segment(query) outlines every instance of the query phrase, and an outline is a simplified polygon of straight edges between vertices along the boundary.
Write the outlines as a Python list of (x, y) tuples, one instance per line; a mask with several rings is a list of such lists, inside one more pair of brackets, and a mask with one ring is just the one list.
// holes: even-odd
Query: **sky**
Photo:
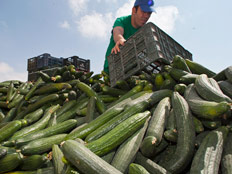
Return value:
[[(0, 82), (7, 80), (16, 80), (27, 81), (27, 59), (46, 53), (58, 58), (62, 57), (67, 58), (75, 55), (85, 59), (90, 59), (90, 70), (96, 74), (102, 72), (105, 57), (105, 53), (108, 46), (113, 23), (117, 17), (131, 14), (131, 10), (135, 0), (19, 0), (0, 0)], [(194, 61), (217, 73), (232, 65), (231, 53), (232, 49), (232, 24), (231, 20), (232, 12), (231, 8), (232, 4), (232, 0), (196, 0), (192, 1), (188, 0), (155, 0), (155, 5), (156, 13), (153, 13), (149, 21), (155, 24), (185, 48), (192, 53)]]

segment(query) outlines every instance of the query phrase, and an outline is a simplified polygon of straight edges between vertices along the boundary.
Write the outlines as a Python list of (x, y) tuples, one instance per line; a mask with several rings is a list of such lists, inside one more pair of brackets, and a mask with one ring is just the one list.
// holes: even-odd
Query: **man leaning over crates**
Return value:
[(112, 53), (116, 53), (120, 51), (119, 48), (120, 45), (124, 45), (124, 42), (149, 20), (150, 17), (152, 12), (155, 12), (154, 5), (154, 1), (152, 0), (136, 0), (132, 9), (132, 14), (127, 16), (123, 16), (116, 19), (114, 23), (112, 33), (105, 57), (104, 67), (104, 71), (109, 74), (109, 70), (107, 57)]

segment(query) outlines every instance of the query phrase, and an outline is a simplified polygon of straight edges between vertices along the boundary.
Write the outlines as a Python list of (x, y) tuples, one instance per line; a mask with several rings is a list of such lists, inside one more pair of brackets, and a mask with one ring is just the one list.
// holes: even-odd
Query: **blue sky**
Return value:
[[(91, 63), (91, 70), (97, 73), (101, 72), (104, 61), (105, 52), (109, 42), (111, 28), (116, 17), (131, 14), (131, 9), (135, 0), (19, 0), (0, 0), (0, 81), (9, 80), (27, 80), (27, 59), (45, 53), (49, 53), (55, 57), (69, 57), (75, 55), (85, 59), (90, 59)], [(156, 0), (155, 3), (157, 13), (152, 14), (150, 21), (156, 24), (184, 47), (192, 53), (194, 61), (202, 64), (216, 73), (224, 69), (232, 64), (231, 57), (232, 43), (232, 25), (231, 18), (232, 14), (231, 10), (232, 4), (232, 0), (225, 0), (221, 1), (217, 0), (197, 0), (193, 1), (183, 0)]]

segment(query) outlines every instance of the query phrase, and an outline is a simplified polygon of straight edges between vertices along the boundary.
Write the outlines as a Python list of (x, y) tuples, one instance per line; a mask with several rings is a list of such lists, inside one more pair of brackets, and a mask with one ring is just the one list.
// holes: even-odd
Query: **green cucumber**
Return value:
[(87, 112), (85, 118), (86, 122), (88, 123), (94, 119), (95, 107), (96, 101), (96, 97), (92, 96), (92, 98), (91, 96), (88, 102), (87, 108)]
[(66, 112), (70, 109), (75, 105), (77, 104), (77, 101), (73, 100), (71, 101), (65, 102), (63, 106), (62, 106), (56, 111), (57, 117), (57, 118), (61, 115)]
[(21, 142), (21, 138), (22, 138), (27, 135), (35, 131), (41, 130), (45, 128), (47, 125), (53, 112), (55, 112), (59, 107), (59, 105), (54, 105), (56, 106), (52, 106), (46, 110), (44, 116), (39, 120), (33, 124), (20, 130), (21, 131), (16, 132), (10, 140), (15, 140), (15, 144), (18, 146), (20, 146), (24, 141)]
[(148, 121), (151, 119), (149, 117), (143, 127), (134, 134), (124, 142), (120, 145), (115, 154), (111, 163), (111, 165), (123, 173), (124, 173), (127, 171), (130, 164), (134, 159), (138, 151), (144, 135), (148, 125)]
[(232, 83), (232, 66), (230, 66), (226, 68), (225, 71), (225, 75), (229, 82)]
[(73, 87), (70, 84), (66, 83), (47, 83), (47, 84), (37, 89), (34, 93), (36, 95), (41, 95), (51, 93), (57, 92), (65, 89), (70, 89)]
[(95, 96), (97, 100), (96, 101), (96, 105), (99, 112), (102, 113), (104, 112), (106, 108), (105, 107), (104, 102), (100, 99), (98, 95), (91, 87), (86, 84), (82, 82), (78, 82), (76, 86), (88, 96), (88, 97)]
[(230, 105), (226, 102), (219, 102), (209, 101), (205, 100), (200, 97), (199, 96), (196, 90), (195, 85), (191, 84), (193, 85), (189, 85), (187, 91), (186, 89), (185, 97), (191, 109), (191, 110), (197, 117), (207, 119), (214, 120), (215, 118), (219, 118), (222, 114), (226, 113), (230, 108)]
[(188, 66), (185, 60), (185, 59), (178, 55), (175, 55), (173, 58), (172, 63), (172, 67), (183, 70), (187, 72), (191, 73), (191, 71)]
[(200, 146), (203, 140), (208, 134), (210, 131), (208, 130), (205, 131), (200, 133), (196, 136), (195, 143), (195, 147), (198, 149)]
[(196, 78), (200, 75), (196, 74), (193, 74), (189, 73), (189, 74), (184, 75), (179, 79), (180, 83), (183, 83), (187, 85), (195, 82)]
[(101, 137), (111, 130), (124, 121), (128, 118), (135, 114), (140, 112), (144, 112), (148, 106), (149, 105), (148, 101), (145, 100), (138, 103), (128, 107), (121, 113), (113, 118), (103, 125), (95, 130), (86, 137), (85, 140), (86, 142), (90, 142), (95, 140)]
[(165, 98), (161, 100), (153, 113), (147, 129), (146, 135), (141, 145), (140, 149), (143, 155), (147, 157), (151, 157), (153, 154), (156, 146), (161, 142), (165, 127), (165, 122), (170, 110), (170, 99), (169, 97), (165, 97)]
[(146, 170), (152, 174), (171, 174), (171, 173), (161, 166), (154, 162), (150, 159), (145, 157), (139, 152), (138, 151), (135, 161), (135, 163), (139, 164), (145, 168)]
[(127, 91), (124, 91), (116, 88), (110, 87), (106, 85), (102, 86), (102, 88), (103, 94), (107, 94), (112, 96), (116, 96), (117, 97), (125, 94)]
[(190, 59), (185, 59), (186, 62), (192, 73), (197, 74), (205, 74), (209, 77), (213, 77), (213, 76), (217, 74), (213, 72), (207, 68), (200, 64), (196, 62), (189, 60)]
[(189, 74), (189, 72), (179, 69), (172, 67), (168, 65), (165, 65), (164, 67), (165, 71), (167, 71), (171, 76), (174, 80), (179, 81), (179, 79), (183, 76), (187, 74)]
[(11, 171), (15, 169), (21, 164), (22, 160), (23, 157), (21, 153), (10, 153), (12, 154), (7, 154), (4, 158), (0, 159), (0, 173), (3, 173)]
[(49, 159), (44, 155), (33, 155), (25, 157), (24, 157), (22, 161), (22, 164), (20, 166), (21, 170), (30, 171), (32, 171), (42, 167), (47, 161)]
[(7, 140), (9, 138), (22, 127), (22, 122), (18, 120), (14, 120), (16, 121), (12, 121), (7, 124), (0, 129), (0, 144), (3, 140)]
[(36, 81), (34, 85), (33, 86), (25, 96), (25, 100), (27, 101), (33, 96), (36, 89), (39, 85), (43, 83), (43, 81), (41, 77), (39, 77)]
[(70, 140), (66, 140), (62, 145), (62, 150), (66, 159), (71, 163), (78, 169), (82, 172), (90, 174), (123, 174), (105, 161), (92, 152), (82, 144), (77, 142), (78, 141)]
[(11, 121), (15, 118), (17, 113), (17, 109), (15, 108), (13, 108), (9, 110), (6, 115), (2, 121), (2, 123), (6, 122), (10, 122)]
[(77, 120), (73, 119), (72, 119), (59, 123), (53, 126), (49, 127), (48, 128), (33, 132), (24, 136), (19, 139), (16, 140), (18, 144), (20, 141), (20, 144), (25, 144), (29, 142), (34, 140), (51, 136), (58, 134), (69, 132), (71, 130), (76, 127), (77, 123)]
[(202, 119), (201, 121), (204, 127), (205, 127), (211, 130), (214, 129), (216, 129), (220, 127), (221, 125), (222, 127), (222, 123), (221, 119), (209, 120), (204, 120)]
[(141, 91), (142, 91), (143, 87), (143, 86), (144, 85), (140, 84), (138, 85), (137, 85), (134, 87), (129, 91), (125, 94), (123, 95), (117, 100), (111, 104), (110, 105), (109, 107), (111, 107), (124, 100), (125, 99), (126, 99)]
[(224, 94), (231, 98), (232, 98), (232, 83), (231, 83), (228, 81), (219, 81), (218, 83), (220, 87)]
[(168, 161), (161, 164), (160, 165), (166, 168), (169, 172), (174, 173), (180, 173), (185, 170), (185, 169), (189, 164), (194, 154), (195, 131), (194, 125), (191, 114), (190, 109), (187, 102), (179, 93), (175, 92), (174, 92), (172, 96), (172, 105), (174, 113), (176, 118), (176, 122), (178, 135), (177, 144), (177, 148), (174, 155), (170, 157)]
[(232, 137), (232, 133), (229, 133), (227, 138), (225, 142), (225, 145), (223, 147), (223, 151), (221, 161), (221, 169), (223, 174), (229, 173), (227, 174), (231, 173), (232, 169), (232, 140), (231, 142)]
[(163, 135), (165, 139), (171, 142), (172, 142), (176, 143), (177, 141), (178, 134), (176, 130), (177, 129), (172, 129), (174, 130), (168, 130), (164, 131), (164, 135)]
[(63, 163), (62, 159), (64, 155), (62, 151), (61, 150), (58, 145), (54, 144), (52, 147), (52, 157), (53, 157), (52, 159), (55, 170), (55, 174), (61, 174), (65, 171), (66, 167), (64, 161)]
[(229, 97), (224, 94), (219, 90), (212, 86), (208, 79), (208, 77), (204, 74), (200, 75), (196, 78), (195, 85), (197, 91), (200, 96), (206, 100), (211, 101), (220, 102), (224, 101), (228, 102), (232, 102), (232, 101)]
[(8, 87), (7, 93), (7, 97), (6, 101), (7, 105), (13, 98), (13, 96), (15, 92), (14, 83), (11, 81)]
[(127, 174), (150, 174), (144, 167), (140, 165), (135, 163), (131, 163), (129, 166), (129, 173)]
[(70, 139), (83, 138), (84, 138), (96, 129), (101, 126), (108, 121), (118, 114), (123, 111), (124, 108), (113, 108), (109, 109), (99, 116), (94, 120), (89, 123), (83, 127), (75, 131), (73, 131), (69, 134), (67, 135), (66, 140)]
[(193, 116), (193, 120), (195, 128), (196, 133), (200, 133), (204, 131), (204, 127), (201, 121), (201, 119), (200, 121), (197, 117)]
[(116, 86), (120, 89), (127, 91), (131, 90), (130, 89), (130, 87), (128, 83), (126, 82), (128, 81), (123, 80), (119, 80), (116, 82)]
[(52, 145), (55, 144), (60, 144), (64, 139), (67, 134), (58, 134), (48, 137), (39, 139), (32, 141), (25, 145), (20, 148), (21, 153), (24, 155), (30, 155), (41, 154), (45, 152), (47, 152), (52, 149)]
[(150, 115), (150, 112), (148, 111), (144, 111), (146, 112), (136, 114), (127, 119), (118, 125), (110, 131), (104, 135), (100, 138), (87, 144), (86, 147), (90, 149), (91, 151), (100, 156), (102, 156), (107, 153), (114, 149), (132, 135), (139, 129), (142, 127), (146, 120)]
[(45, 111), (41, 108), (40, 108), (36, 110), (35, 111), (28, 114), (23, 118), (26, 119), (28, 123), (29, 124), (33, 123), (39, 120), (43, 114), (44, 112)]
[(220, 162), (223, 149), (223, 145), (227, 136), (229, 129), (224, 126), (210, 132), (204, 139), (202, 143), (197, 151), (194, 156), (191, 167), (190, 172), (190, 174), (201, 173), (210, 173), (214, 174), (218, 173), (219, 169)]
[(7, 149), (3, 148), (0, 147), (0, 159), (1, 159), (7, 155)]

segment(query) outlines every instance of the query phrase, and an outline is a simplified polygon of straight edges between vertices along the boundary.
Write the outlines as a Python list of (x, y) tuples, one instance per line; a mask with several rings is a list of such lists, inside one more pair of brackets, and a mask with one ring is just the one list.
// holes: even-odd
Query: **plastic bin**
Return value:
[(38, 70), (37, 69), (37, 57), (32, 58), (28, 59), (27, 68), (28, 71), (31, 72)]
[(80, 58), (77, 56), (73, 56), (68, 58), (63, 59), (63, 65), (69, 65), (71, 64), (75, 66), (77, 71), (81, 71), (88, 72), (90, 71), (90, 60), (88, 59), (84, 59)]
[(112, 54), (108, 56), (109, 71), (110, 77), (111, 86), (114, 87), (119, 79), (120, 80), (126, 79), (144, 69), (153, 73), (157, 73), (160, 69), (163, 64), (169, 64), (175, 55), (179, 55), (184, 58), (192, 60), (192, 55), (189, 51), (184, 48), (172, 38), (153, 23), (149, 22), (140, 29), (126, 41), (124, 45), (120, 48), (120, 52), (117, 54)]

